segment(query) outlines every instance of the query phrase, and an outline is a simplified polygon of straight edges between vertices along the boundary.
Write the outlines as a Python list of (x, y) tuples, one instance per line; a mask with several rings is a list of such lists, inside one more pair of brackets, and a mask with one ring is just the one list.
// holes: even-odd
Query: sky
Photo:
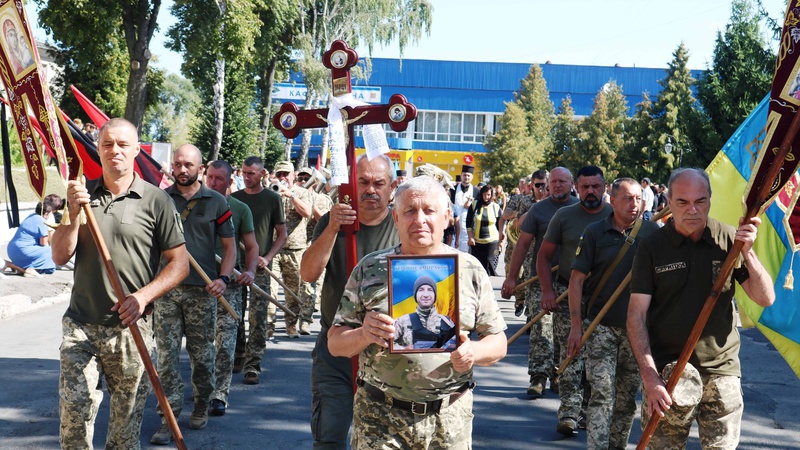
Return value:
[[(730, 0), (672, 0), (661, 2), (642, 0), (478, 0), (430, 0), (434, 9), (430, 35), (421, 37), (417, 43), (408, 45), (403, 54), (404, 59), (457, 60), (468, 61), (563, 64), (636, 67), (665, 67), (672, 58), (672, 54), (682, 41), (690, 52), (689, 69), (706, 69), (711, 61), (717, 31), (723, 30), (730, 16)], [(151, 44), (151, 51), (158, 59), (153, 63), (156, 67), (180, 74), (181, 56), (164, 48), (164, 33), (175, 20), (169, 12), (172, 0), (162, 1), (159, 17), (159, 31)], [(760, 0), (770, 16), (781, 21), (785, 11), (785, 0)], [(395, 43), (384, 48), (376, 47), (371, 56), (393, 58), (400, 57)], [(37, 39), (47, 38), (43, 30), (34, 30)], [(33, 3), (27, 2), (28, 14), (35, 15)], [(365, 56), (368, 49), (358, 47), (358, 55)], [(777, 42), (771, 40), (770, 44), (777, 49)]]

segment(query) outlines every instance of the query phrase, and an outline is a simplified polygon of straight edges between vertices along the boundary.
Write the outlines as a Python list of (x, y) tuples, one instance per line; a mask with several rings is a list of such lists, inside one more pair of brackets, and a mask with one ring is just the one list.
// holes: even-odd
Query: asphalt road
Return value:
[[(269, 343), (265, 360), (266, 370), (258, 386), (243, 385), (242, 373), (234, 375), (229, 410), (224, 417), (212, 417), (206, 430), (188, 430), (188, 413), (179, 419), (179, 424), (189, 449), (310, 449), (312, 441), (308, 423), (311, 407), (310, 388), (310, 355), (317, 329), (312, 336), (289, 340), (279, 327), (275, 340)], [(0, 321), (0, 449), (58, 449), (58, 347), (60, 343), (60, 318), (66, 306), (64, 302)], [(474, 410), (474, 449), (585, 449), (585, 433), (565, 439), (555, 431), (558, 398), (550, 393), (543, 399), (529, 400), (525, 394), (529, 379), (526, 373), (527, 339), (521, 339), (512, 345), (506, 358), (494, 367), (476, 369), (477, 383)], [(743, 385), (745, 408), (740, 449), (800, 449), (800, 382), (780, 356), (757, 330), (742, 330)], [(149, 444), (149, 437), (158, 429), (159, 421), (155, 411), (155, 397), (150, 395), (142, 429), (142, 445), (144, 449), (159, 448)], [(108, 417), (107, 396), (98, 415), (94, 445), (103, 448)], [(509, 325), (508, 336), (518, 330), (523, 321), (513, 316), (513, 302), (500, 299), (500, 304)], [(637, 417), (628, 449), (633, 449), (641, 433)], [(182, 366), (184, 381), (189, 379), (189, 361), (184, 351)], [(695, 428), (688, 448), (700, 448)], [(187, 399), (191, 399), (191, 389), (188, 383), (185, 389)], [(501, 278), (495, 278), (495, 287), (499, 289)], [(191, 404), (187, 402), (183, 411), (191, 411)]]

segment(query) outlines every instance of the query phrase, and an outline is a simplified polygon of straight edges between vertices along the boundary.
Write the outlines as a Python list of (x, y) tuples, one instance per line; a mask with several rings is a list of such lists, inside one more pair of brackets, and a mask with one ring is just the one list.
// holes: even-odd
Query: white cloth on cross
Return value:
[[(348, 183), (348, 175), (346, 155), (346, 127), (340, 110), (348, 106), (352, 108), (369, 105), (367, 103), (357, 100), (350, 93), (337, 97), (329, 96), (329, 110), (327, 115), (329, 134), (329, 144), (331, 155), (331, 170), (332, 174), (331, 183), (335, 186)], [(362, 126), (362, 133), (367, 156), (369, 160), (390, 151), (382, 125), (376, 124)]]

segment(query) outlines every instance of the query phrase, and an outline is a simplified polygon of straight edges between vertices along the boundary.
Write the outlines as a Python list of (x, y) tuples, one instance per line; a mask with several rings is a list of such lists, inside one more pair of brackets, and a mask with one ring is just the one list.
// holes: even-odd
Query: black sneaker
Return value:
[(211, 399), (209, 406), (209, 415), (214, 416), (221, 416), (225, 415), (226, 409), (226, 404), (222, 401), (218, 399)]
[(520, 304), (515, 307), (515, 311), (514, 313), (516, 317), (520, 317), (523, 313), (525, 309), (525, 305), (524, 304)]

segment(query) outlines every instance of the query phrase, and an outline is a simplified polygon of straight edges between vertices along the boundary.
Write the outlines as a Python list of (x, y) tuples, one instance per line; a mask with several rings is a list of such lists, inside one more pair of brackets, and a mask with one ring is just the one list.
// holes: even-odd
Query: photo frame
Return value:
[(390, 353), (434, 353), (453, 352), (460, 344), (458, 336), (460, 328), (459, 311), (458, 264), (457, 254), (423, 255), (388, 255), (388, 314), (393, 318), (395, 325), (395, 336), (390, 342), (389, 349)]

